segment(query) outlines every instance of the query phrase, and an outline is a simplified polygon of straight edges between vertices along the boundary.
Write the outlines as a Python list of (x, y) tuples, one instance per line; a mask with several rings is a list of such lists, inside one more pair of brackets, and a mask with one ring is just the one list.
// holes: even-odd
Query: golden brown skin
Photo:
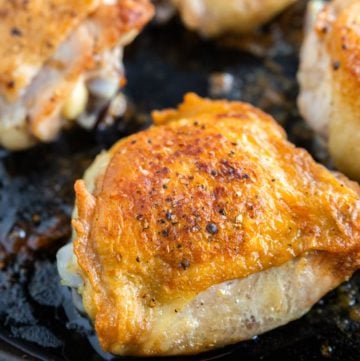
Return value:
[(305, 118), (315, 130), (319, 131), (327, 138), (330, 153), (338, 169), (356, 180), (360, 180), (360, 164), (358, 160), (360, 156), (360, 99), (358, 95), (360, 88), (360, 37), (359, 33), (360, 21), (360, 0), (333, 0), (323, 6), (316, 18), (315, 23), (306, 36), (302, 52), (300, 74), (301, 94), (299, 100), (300, 109)]
[[(74, 249), (85, 283), (82, 293), (85, 309), (94, 322), (101, 345), (105, 350), (117, 353), (126, 353), (126, 346), (132, 355), (146, 352), (140, 347), (149, 331), (152, 311), (169, 303), (180, 308), (201, 292), (224, 281), (243, 278), (286, 263), (309, 252), (321, 251), (322, 255), (329, 255), (328, 268), (336, 280), (348, 278), (359, 265), (360, 209), (359, 187), (344, 178), (337, 178), (322, 166), (317, 164), (305, 150), (296, 148), (286, 140), (285, 133), (270, 116), (247, 104), (238, 102), (212, 101), (188, 94), (178, 109), (154, 113), (155, 126), (118, 142), (108, 153), (109, 161), (104, 163), (93, 187), (79, 180), (75, 186), (77, 199), (78, 215), (73, 222), (76, 232)], [(148, 353), (158, 353), (155, 348)]]

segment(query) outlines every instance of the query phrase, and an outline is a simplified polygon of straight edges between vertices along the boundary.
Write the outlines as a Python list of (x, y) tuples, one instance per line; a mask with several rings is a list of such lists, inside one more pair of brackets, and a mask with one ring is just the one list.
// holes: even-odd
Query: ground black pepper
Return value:
[(16, 36), (20, 36), (18, 37), (22, 36), (22, 34), (21, 30), (15, 27), (14, 26), (11, 30), (11, 35)]
[(335, 71), (339, 69), (340, 67), (340, 62), (338, 61), (334, 61), (332, 65), (333, 66), (333, 70), (335, 70)]
[(206, 231), (211, 234), (216, 234), (218, 232), (218, 228), (217, 228), (216, 224), (211, 222), (212, 223), (208, 223), (206, 227)]
[(167, 211), (165, 215), (166, 219), (170, 221), (171, 219), (172, 221), (172, 215), (171, 211)]
[(184, 259), (180, 262), (180, 266), (185, 270), (190, 266), (190, 264), (189, 260), (185, 259)]

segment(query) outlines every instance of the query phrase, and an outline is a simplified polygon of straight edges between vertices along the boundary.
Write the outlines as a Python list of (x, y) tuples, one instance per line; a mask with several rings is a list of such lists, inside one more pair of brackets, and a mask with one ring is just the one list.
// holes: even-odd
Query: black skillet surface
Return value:
[[(173, 106), (180, 102), (183, 94), (192, 90), (202, 95), (246, 100), (273, 114), (286, 129), (292, 141), (308, 149), (318, 160), (326, 162), (326, 156), (298, 115), (295, 102), (297, 91), (295, 76), (298, 63), (298, 50), (302, 25), (303, 7), (300, 3), (264, 29), (261, 35), (240, 40), (222, 39), (215, 42), (205, 41), (188, 32), (175, 20), (164, 26), (151, 25), (126, 52), (126, 63), (128, 82), (126, 92), (132, 104), (127, 114), (112, 127), (105, 127), (101, 122), (94, 132), (74, 130), (65, 134), (55, 143), (41, 146), (23, 153), (11, 154), (0, 150), (0, 360), (98, 360), (102, 359), (87, 341), (91, 333), (72, 308), (68, 292), (60, 287), (54, 261), (56, 250), (69, 239), (70, 231), (69, 221), (73, 202), (73, 183), (83, 172), (97, 153), (103, 148), (107, 148), (119, 138), (149, 125), (149, 110)], [(192, 357), (175, 357), (176, 361), (217, 359), (226, 360), (335, 360), (348, 361), (360, 359), (360, 275), (355, 275), (352, 280), (325, 297), (303, 318), (250, 341), (213, 352)], [(217, 85), (220, 77), (217, 73), (226, 73), (233, 76), (231, 89), (221, 89)], [(244, 50), (226, 48), (229, 43), (239, 46)], [(71, 315), (69, 319), (64, 313), (64, 304)]]

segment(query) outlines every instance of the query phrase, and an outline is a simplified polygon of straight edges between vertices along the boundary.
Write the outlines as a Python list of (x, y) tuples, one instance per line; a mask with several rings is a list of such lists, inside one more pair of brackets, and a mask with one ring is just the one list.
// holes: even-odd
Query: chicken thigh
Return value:
[(358, 95), (360, 88), (360, 33), (360, 0), (334, 0), (330, 2), (316, 1), (309, 2), (307, 31), (301, 53), (301, 62), (298, 77), (300, 85), (300, 93), (298, 102), (301, 113), (313, 129), (327, 142), (330, 154), (337, 168), (356, 180), (360, 180), (360, 99)]
[(269, 20), (290, 4), (297, 0), (228, 0), (224, 1), (214, 0), (171, 0), (175, 6), (179, 11), (184, 23), (190, 28), (198, 31), (205, 36), (210, 37), (217, 36), (226, 33), (243, 33), (251, 31), (255, 29)]
[(122, 47), (132, 40), (152, 15), (154, 9), (148, 0), (117, 0), (113, 1), (103, 0), (46, 0), (14, 1), (0, 0), (0, 145), (13, 150), (24, 149), (39, 141), (50, 141), (55, 137), (60, 129), (72, 120), (77, 119), (84, 124), (89, 123), (91, 117), (95, 118), (114, 95), (124, 81), (121, 57)]
[(120, 141), (107, 152), (101, 153), (82, 179), (76, 182), (76, 208), (73, 224), (75, 230), (74, 241), (58, 252), (58, 267), (64, 285), (76, 288), (81, 295), (85, 311), (93, 322), (102, 348), (111, 353), (122, 355), (164, 355), (193, 354), (247, 339), (300, 317), (327, 292), (351, 276), (360, 264), (360, 191), (359, 186), (317, 164), (306, 151), (295, 147), (286, 140), (285, 131), (269, 116), (246, 103), (208, 100), (189, 93), (178, 109), (154, 112), (155, 126)]

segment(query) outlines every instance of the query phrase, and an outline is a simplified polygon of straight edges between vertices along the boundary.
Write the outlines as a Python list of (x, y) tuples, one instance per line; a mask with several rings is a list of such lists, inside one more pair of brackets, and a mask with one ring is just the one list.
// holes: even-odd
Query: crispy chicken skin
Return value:
[[(332, 173), (314, 161), (306, 151), (295, 147), (286, 140), (285, 132), (270, 116), (246, 103), (202, 99), (189, 93), (178, 109), (153, 112), (155, 126), (118, 142), (111, 150), (100, 155), (81, 180), (75, 183), (77, 209), (74, 216), (74, 256), (71, 243), (58, 253), (58, 268), (64, 283), (79, 288), (86, 312), (93, 321), (103, 350), (122, 355), (159, 355), (192, 354), (244, 340), (300, 317), (323, 295), (348, 278), (359, 267), (360, 207), (360, 191), (358, 185)], [(75, 286), (65, 273), (81, 275), (82, 283)], [(66, 251), (71, 255), (64, 261)]]
[(44, 141), (51, 141), (67, 121), (76, 119), (85, 114), (90, 100), (106, 103), (124, 82), (121, 58), (121, 48), (131, 41), (152, 16), (154, 8), (148, 0), (75, 0), (46, 0), (14, 1), (0, 0), (0, 145), (16, 150), (26, 148), (39, 140)]
[(308, 122), (328, 143), (330, 153), (335, 164), (339, 169), (354, 179), (360, 180), (360, 164), (358, 160), (360, 156), (360, 100), (358, 94), (360, 90), (360, 37), (359, 33), (360, 21), (360, 0), (337, 0), (326, 4), (318, 1), (310, 3), (308, 11), (309, 21), (308, 29), (302, 49), (299, 76), (301, 92), (299, 98), (299, 107), (302, 114)]
[(272, 18), (287, 6), (297, 0), (228, 0), (224, 1), (214, 0), (171, 0), (178, 9), (185, 24), (191, 29), (197, 30), (202, 34), (209, 37), (218, 36), (224, 33), (233, 33), (237, 34), (252, 31)]

